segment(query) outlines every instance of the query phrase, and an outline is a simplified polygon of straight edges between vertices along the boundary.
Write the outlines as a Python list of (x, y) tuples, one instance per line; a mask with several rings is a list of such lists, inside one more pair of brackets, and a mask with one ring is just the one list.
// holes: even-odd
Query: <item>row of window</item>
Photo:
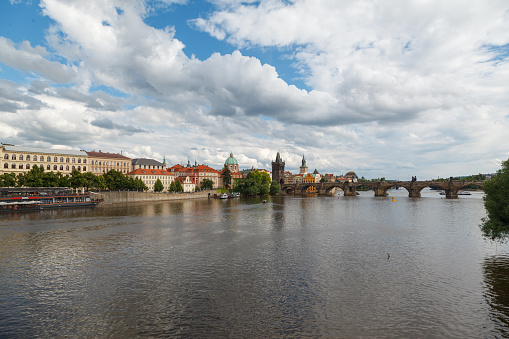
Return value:
[[(91, 168), (91, 172), (96, 172), (105, 173), (109, 170), (105, 169), (95, 168)], [(126, 169), (122, 169), (124, 170), (119, 170), (119, 172), (125, 173), (124, 174), (128, 172)]]
[[(12, 154), (10, 160), (18, 160), (23, 161), (21, 160), (31, 161), (31, 156), (27, 154), (25, 158), (21, 153), (18, 157), (16, 154)], [(44, 162), (44, 156), (40, 156), (34, 155), (32, 161), (39, 161)], [(76, 163), (76, 158), (65, 158), (65, 162), (67, 163), (72, 162), (72, 163)], [(53, 162), (58, 162), (59, 159), (63, 164), (64, 160), (64, 157), (60, 157), (58, 160), (58, 157), (53, 157)], [(5, 160), (9, 160), (9, 154), (4, 154), (4, 158)], [(51, 162), (51, 157), (47, 156), (46, 160), (47, 162)], [(77, 162), (77, 163), (81, 163), (82, 159), (78, 157)], [(87, 159), (83, 159), (83, 164), (84, 163), (87, 163)]]
[[(127, 166), (128, 164), (129, 163), (123, 162), (105, 161), (101, 161), (95, 160), (95, 165), (99, 165), (114, 166)], [(94, 164), (94, 162), (92, 159), (92, 164)]]
[[(12, 163), (10, 167), (12, 169), (17, 169), (15, 168), (22, 169), (31, 169), (31, 165), (29, 164), (23, 165), (25, 164), (20, 164)], [(72, 165), (71, 170), (69, 165), (65, 166), (65, 168), (66, 171), (77, 169), (78, 171), (82, 171), (81, 166), (73, 166)], [(62, 165), (59, 166), (59, 170), (57, 165), (53, 165), (53, 169), (54, 171), (58, 170), (62, 171), (64, 170), (64, 166)], [(4, 163), (4, 168), (6, 169), (10, 168), (8, 163)], [(51, 170), (51, 165), (48, 164), (46, 167), (46, 170)], [(83, 166), (83, 171), (86, 171), (86, 166)], [(36, 164), (32, 165), (35, 166), (39, 166)]]

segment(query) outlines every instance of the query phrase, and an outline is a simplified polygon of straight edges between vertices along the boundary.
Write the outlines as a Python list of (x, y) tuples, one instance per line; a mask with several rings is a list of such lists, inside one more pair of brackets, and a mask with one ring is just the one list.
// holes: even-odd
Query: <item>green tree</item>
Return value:
[(253, 172), (248, 173), (244, 179), (239, 181), (236, 186), (239, 191), (244, 194), (251, 195), (259, 195), (257, 194), (264, 195), (269, 194), (270, 190), (271, 183), (270, 174), (256, 170)]
[(204, 179), (201, 183), (201, 185), (200, 185), (202, 189), (212, 189), (213, 187), (213, 181), (209, 179)]
[(17, 179), (15, 174), (13, 173), (5, 173), (1, 175), (0, 176), (0, 187), (15, 187), (17, 184)]
[(483, 218), (483, 222), (480, 226), (484, 236), (492, 240), (506, 241), (509, 236), (509, 160), (507, 160), (502, 163), (502, 167), (492, 179), (485, 182), (483, 188), (485, 193), (484, 202), (487, 213), (487, 217)]
[(273, 195), (278, 194), (280, 191), (280, 187), (278, 183), (274, 180), (271, 182), (270, 189), (270, 194)]
[(170, 192), (176, 192), (176, 185), (175, 181), (178, 181), (176, 180), (175, 180), (171, 182), (169, 189)]
[(154, 186), (154, 192), (162, 192), (164, 189), (164, 187), (160, 179), (158, 178), (155, 183)]
[(227, 166), (225, 165), (222, 171), (223, 186), (225, 189), (229, 189), (231, 185), (231, 179), (232, 177), (231, 172)]
[[(43, 181), (43, 187), (69, 187), (70, 185), (70, 179), (68, 176), (64, 176), (61, 172), (55, 173), (51, 171), (49, 172), (45, 172), (42, 179)], [(78, 186), (76, 187), (80, 187), (82, 186)]]
[(23, 181), (24, 181), (24, 186), (31, 187), (43, 187), (45, 186), (44, 181), (44, 175), (45, 175), (43, 167), (35, 165), (36, 166), (33, 166), (31, 170), (26, 173), (25, 173)]
[(182, 184), (180, 180), (176, 180), (174, 181), (175, 183), (175, 192), (183, 192), (184, 190)]
[(72, 170), (70, 178), (70, 187), (74, 188), (83, 187), (84, 187), (86, 182), (85, 178), (82, 173), (75, 169), (73, 170)]
[(127, 178), (122, 172), (111, 169), (106, 173), (104, 175), (107, 189), (108, 188), (111, 190), (119, 190), (127, 188), (128, 184), (128, 182)]

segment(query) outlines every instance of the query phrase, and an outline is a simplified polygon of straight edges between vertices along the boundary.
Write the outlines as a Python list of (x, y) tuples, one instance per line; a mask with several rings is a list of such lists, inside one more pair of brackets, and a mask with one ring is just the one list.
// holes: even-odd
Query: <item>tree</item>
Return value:
[(184, 190), (182, 184), (180, 180), (175, 180), (175, 192), (183, 192)]
[(15, 187), (17, 183), (17, 181), (15, 173), (5, 173), (1, 175), (0, 176), (0, 187)]
[(162, 192), (164, 189), (164, 187), (160, 179), (158, 178), (155, 183), (154, 186), (154, 192)]
[(248, 173), (244, 179), (238, 182), (237, 187), (240, 192), (245, 194), (252, 195), (265, 195), (270, 192), (271, 180), (269, 174), (265, 172), (261, 172), (257, 170), (253, 172)]
[(229, 189), (231, 185), (231, 179), (232, 177), (231, 172), (227, 166), (225, 165), (222, 171), (223, 185), (225, 189)]
[(72, 169), (70, 180), (70, 186), (73, 188), (84, 187), (86, 182), (86, 180), (82, 173), (74, 169), (73, 171)]
[(483, 218), (483, 222), (480, 226), (484, 236), (492, 240), (506, 241), (509, 236), (509, 159), (502, 163), (502, 167), (492, 179), (485, 182), (483, 186), (485, 194), (484, 198), (484, 202), (487, 213), (487, 217)]
[(104, 174), (106, 185), (106, 187), (110, 189), (111, 190), (118, 190), (122, 189), (127, 188), (127, 186), (128, 182), (126, 177), (122, 172), (111, 169), (106, 173)]
[(201, 185), (200, 185), (202, 189), (212, 189), (213, 187), (213, 181), (209, 179), (204, 179), (201, 183)]
[(270, 189), (270, 194), (273, 195), (278, 194), (280, 192), (280, 188), (278, 183), (274, 180), (271, 182)]

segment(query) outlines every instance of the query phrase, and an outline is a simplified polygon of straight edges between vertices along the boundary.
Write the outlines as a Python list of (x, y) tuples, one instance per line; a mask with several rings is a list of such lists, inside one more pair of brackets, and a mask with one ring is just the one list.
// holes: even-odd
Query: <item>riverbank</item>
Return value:
[(177, 200), (196, 199), (207, 198), (210, 194), (212, 197), (216, 190), (207, 190), (191, 193), (176, 193), (162, 192), (158, 193), (150, 192), (126, 191), (111, 191), (91, 192), (91, 196), (96, 196), (104, 199), (104, 202), (100, 205), (107, 204), (127, 203), (140, 202), (163, 201)]

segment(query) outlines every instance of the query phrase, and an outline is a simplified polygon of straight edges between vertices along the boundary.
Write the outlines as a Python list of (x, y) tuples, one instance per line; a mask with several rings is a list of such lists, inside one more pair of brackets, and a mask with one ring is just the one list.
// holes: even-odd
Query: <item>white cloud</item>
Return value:
[[(433, 1), (362, 1), (346, 2), (330, 0), (262, 1), (213, 0), (217, 10), (207, 17), (192, 21), (195, 26), (242, 49), (226, 55), (215, 53), (205, 60), (189, 57), (171, 22), (163, 30), (148, 26), (144, 20), (158, 6), (185, 5), (186, 1), (78, 1), (42, 0), (43, 13), (55, 21), (47, 32), (47, 47), (33, 46), (28, 42), (16, 43), (0, 36), (0, 62), (13, 68), (41, 75), (26, 88), (12, 82), (0, 81), (0, 117), (8, 129), (2, 129), (0, 138), (15, 144), (59, 144), (82, 148), (121, 151), (133, 157), (167, 158), (167, 162), (204, 162), (219, 168), (232, 150), (242, 167), (269, 167), (277, 150), (281, 151), (289, 169), (297, 170), (304, 152), (310, 168), (340, 174), (352, 169), (364, 177), (408, 178), (418, 173), (423, 176), (467, 174), (492, 170), (495, 162), (506, 154), (508, 119), (508, 64), (503, 55), (509, 42), (508, 5), (504, 0), (469, 4)], [(302, 90), (283, 81), (276, 68), (248, 54), (258, 47), (279, 47), (297, 68), (311, 90)], [(69, 83), (63, 88), (50, 82)]]
[(75, 72), (72, 68), (54, 61), (50, 61), (44, 58), (48, 55), (48, 53), (45, 48), (40, 46), (32, 47), (28, 41), (23, 42), (17, 46), (10, 40), (0, 36), (0, 62), (1, 62), (11, 67), (25, 71), (36, 72), (49, 79), (56, 82), (63, 83), (72, 81), (75, 75)]

